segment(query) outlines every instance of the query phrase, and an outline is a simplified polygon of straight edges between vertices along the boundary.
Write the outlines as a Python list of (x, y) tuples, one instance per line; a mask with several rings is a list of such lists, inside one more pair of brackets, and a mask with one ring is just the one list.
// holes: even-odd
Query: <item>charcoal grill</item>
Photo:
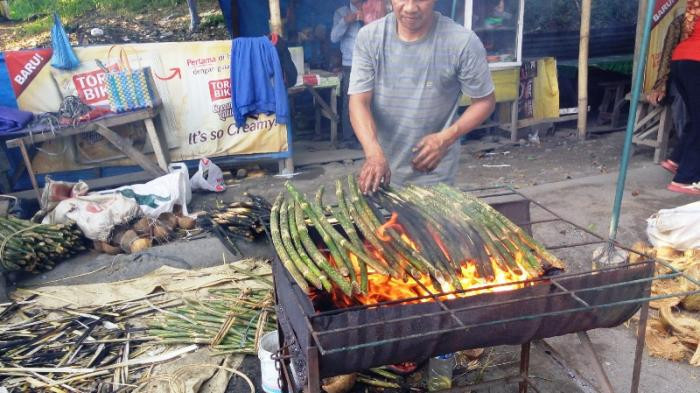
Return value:
[[(309, 297), (294, 282), (277, 259), (273, 265), (280, 339), (283, 348), (280, 357), (288, 391), (320, 392), (320, 378), (364, 370), (373, 367), (410, 361), (420, 362), (434, 356), (468, 349), (507, 345), (522, 345), (520, 374), (480, 385), (484, 387), (499, 382), (519, 382), (521, 393), (533, 386), (528, 376), (530, 341), (601, 328), (610, 328), (622, 324), (642, 308), (633, 386), (638, 385), (644, 336), (649, 302), (679, 295), (651, 296), (649, 291), (654, 280), (672, 279), (682, 276), (694, 283), (699, 284), (663, 262), (643, 257), (640, 262), (623, 267), (573, 272), (532, 280), (522, 289), (456, 298), (449, 295), (470, 293), (470, 290), (405, 299), (368, 306), (361, 306), (317, 312)], [(486, 199), (494, 208), (538, 238), (538, 225), (565, 226), (581, 241), (553, 245), (543, 242), (549, 250), (560, 254), (581, 247), (588, 247), (605, 243), (605, 239), (558, 216), (552, 211), (511, 188), (495, 187), (467, 191)], [(602, 384), (608, 391), (613, 390), (598, 362), (596, 368)], [(655, 266), (660, 263), (671, 269), (671, 273), (654, 277)], [(531, 208), (537, 208), (542, 217), (531, 220)], [(593, 353), (588, 337), (583, 333), (582, 342)], [(293, 364), (293, 376), (288, 364)], [(416, 303), (427, 298), (430, 302)]]

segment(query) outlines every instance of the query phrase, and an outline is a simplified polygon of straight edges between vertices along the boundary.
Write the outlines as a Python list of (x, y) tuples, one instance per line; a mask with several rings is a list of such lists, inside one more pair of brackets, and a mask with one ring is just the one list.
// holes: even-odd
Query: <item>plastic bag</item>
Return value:
[(700, 201), (698, 201), (687, 205), (672, 209), (662, 209), (647, 220), (647, 235), (651, 243), (656, 247), (669, 247), (681, 251), (685, 251), (691, 249), (700, 249)]
[(52, 66), (59, 69), (70, 70), (77, 68), (80, 64), (80, 62), (76, 56), (70, 44), (69, 39), (65, 31), (57, 13), (53, 13), (54, 23), (51, 32), (51, 38), (53, 53), (51, 61)]
[(190, 180), (191, 189), (196, 190), (201, 189), (216, 192), (222, 192), (226, 190), (223, 177), (223, 173), (219, 167), (210, 160), (206, 158), (200, 159), (198, 171), (194, 174)]
[(106, 195), (93, 194), (66, 199), (61, 202), (43, 219), (42, 224), (59, 224), (74, 221), (89, 240), (95, 240), (108, 241), (111, 231), (115, 226), (127, 223), (141, 214), (138, 204), (133, 200), (115, 193)]
[(111, 190), (98, 192), (103, 195), (116, 193), (135, 201), (145, 215), (150, 217), (157, 218), (160, 214), (173, 211), (175, 205), (181, 205), (183, 214), (188, 216), (187, 205), (187, 196), (191, 194), (187, 175), (183, 171), (175, 170), (171, 173), (157, 178), (147, 183), (126, 186)]

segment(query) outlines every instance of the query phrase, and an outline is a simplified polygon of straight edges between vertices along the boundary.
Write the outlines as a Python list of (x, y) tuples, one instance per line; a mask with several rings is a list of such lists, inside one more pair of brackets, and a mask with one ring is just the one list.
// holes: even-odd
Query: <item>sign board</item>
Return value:
[[(120, 55), (125, 55), (131, 68), (151, 67), (157, 90), (163, 102), (161, 117), (172, 161), (189, 160), (210, 157), (263, 154), (271, 158), (288, 156), (287, 127), (276, 123), (275, 115), (261, 115), (256, 118), (248, 118), (246, 124), (237, 125), (233, 119), (231, 97), (230, 68), (231, 41), (211, 41), (205, 42), (156, 43), (74, 48), (81, 63), (79, 68), (67, 72), (50, 67), (51, 49), (42, 49), (4, 53), (7, 70), (19, 108), (37, 113), (57, 111), (63, 96), (76, 95), (92, 106), (108, 104), (104, 73), (95, 60), (100, 60), (109, 70), (123, 66)], [(61, 140), (45, 143), (34, 159), (35, 170), (40, 173), (83, 169), (97, 166), (113, 166), (130, 164), (98, 136), (92, 135), (87, 137), (78, 137), (75, 142)], [(123, 135), (132, 137), (135, 145), (147, 152), (150, 148), (143, 132), (131, 130), (119, 130)]]
[(656, 0), (656, 6), (653, 20), (652, 27), (647, 65), (645, 74), (644, 91), (649, 92), (653, 87), (657, 79), (663, 50), (664, 43), (668, 29), (675, 18), (684, 13), (686, 6), (686, 0)]

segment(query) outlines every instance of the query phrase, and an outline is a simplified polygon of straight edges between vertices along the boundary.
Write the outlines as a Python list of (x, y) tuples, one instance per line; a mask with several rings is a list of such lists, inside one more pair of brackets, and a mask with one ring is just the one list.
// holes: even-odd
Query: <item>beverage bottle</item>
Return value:
[(428, 384), (427, 382), (428, 391), (437, 391), (452, 388), (452, 379), (455, 362), (454, 354), (446, 354), (434, 357), (429, 360), (428, 375)]

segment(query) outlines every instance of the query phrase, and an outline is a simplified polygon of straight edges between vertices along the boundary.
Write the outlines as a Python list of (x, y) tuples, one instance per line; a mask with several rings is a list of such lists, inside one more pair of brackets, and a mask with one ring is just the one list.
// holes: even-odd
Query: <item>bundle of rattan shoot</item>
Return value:
[(55, 264), (80, 252), (86, 250), (85, 242), (82, 232), (74, 225), (66, 225), (62, 224), (50, 225), (38, 224), (12, 217), (0, 217), (0, 269), (7, 271), (23, 271), (37, 273), (52, 269)]
[[(279, 195), (273, 206), (270, 223), (273, 242), (280, 260), (296, 283), (306, 292), (321, 291), (330, 292), (348, 304), (367, 304), (470, 289), (464, 296), (491, 291), (514, 289), (522, 286), (524, 282), (539, 278), (549, 271), (563, 269), (562, 262), (520, 228), (480, 199), (445, 185), (426, 188), (415, 186), (383, 189), (371, 196), (363, 196), (354, 177), (349, 175), (346, 187), (340, 180), (336, 182), (337, 207), (325, 206), (322, 187), (311, 201), (290, 183), (286, 183), (287, 193)], [(310, 232), (311, 227), (323, 241), (315, 242)]]

